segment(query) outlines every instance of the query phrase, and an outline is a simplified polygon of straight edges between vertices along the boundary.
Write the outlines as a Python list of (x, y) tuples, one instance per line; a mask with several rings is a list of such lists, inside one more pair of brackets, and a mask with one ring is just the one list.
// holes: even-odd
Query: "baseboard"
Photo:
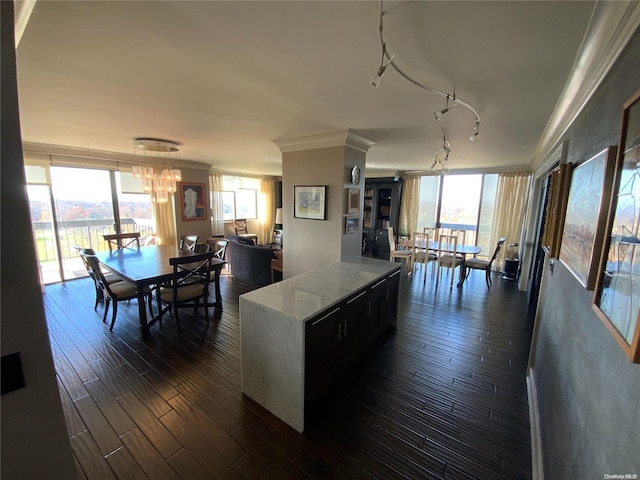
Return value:
[(530, 368), (528, 376), (526, 378), (528, 396), (530, 421), (531, 441), (532, 469), (532, 480), (544, 480), (542, 450), (540, 430), (540, 423), (536, 387), (533, 368)]

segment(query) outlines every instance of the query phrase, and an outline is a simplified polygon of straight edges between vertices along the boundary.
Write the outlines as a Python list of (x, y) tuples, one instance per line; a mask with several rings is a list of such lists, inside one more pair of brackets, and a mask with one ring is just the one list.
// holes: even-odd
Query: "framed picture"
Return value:
[(345, 220), (345, 234), (354, 233), (358, 232), (359, 230), (359, 217), (346, 217)]
[(349, 188), (347, 196), (347, 209), (346, 213), (351, 214), (355, 214), (359, 213), (360, 199), (360, 190), (358, 189)]
[(562, 239), (562, 233), (566, 210), (572, 167), (572, 163), (563, 163), (552, 172), (549, 177), (549, 181), (544, 222), (543, 229), (542, 242), (548, 251), (549, 258), (558, 258)]
[(298, 218), (320, 220), (326, 220), (326, 186), (294, 186), (294, 218)]
[(632, 362), (640, 363), (640, 89), (624, 104), (620, 141), (617, 154), (613, 186), (605, 231), (607, 235), (603, 243), (594, 298), (594, 310)]
[(615, 163), (616, 147), (610, 147), (592, 158), (581, 164), (574, 169), (572, 174), (559, 258), (587, 290), (593, 290), (595, 286), (599, 256), (601, 251), (607, 212), (606, 206), (609, 201)]
[(206, 210), (205, 183), (191, 183), (181, 182), (178, 187), (178, 193), (180, 196), (180, 201), (182, 217), (182, 221), (202, 220), (206, 220)]

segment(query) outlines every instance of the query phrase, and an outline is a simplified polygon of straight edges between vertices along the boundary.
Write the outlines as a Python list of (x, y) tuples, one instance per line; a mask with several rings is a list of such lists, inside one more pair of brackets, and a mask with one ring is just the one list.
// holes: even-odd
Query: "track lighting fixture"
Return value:
[[(449, 99), (450, 97), (448, 93), (446, 96), (446, 101), (445, 108), (439, 111), (434, 112), (434, 116), (436, 120), (440, 120), (449, 110)], [(454, 93), (453, 99), (455, 102), (455, 90)]]
[(472, 135), (469, 138), (470, 141), (475, 141), (476, 138), (479, 134), (479, 122), (477, 119), (474, 127), (474, 131)]
[[(469, 138), (474, 141), (479, 132), (480, 117), (476, 110), (469, 104), (457, 98), (454, 90), (453, 96), (448, 93), (433, 88), (414, 79), (401, 69), (397, 64), (393, 62), (394, 55), (389, 54), (383, 35), (383, 0), (380, 2), (379, 25), (379, 30), (382, 53), (382, 58), (377, 73), (370, 77), (370, 83), (377, 88), (380, 84), (381, 77), (385, 72), (387, 67), (390, 66), (399, 74), (407, 80), (417, 86), (430, 92), (446, 98), (446, 104), (444, 109), (433, 113), (437, 121), (456, 105), (460, 105), (472, 112), (475, 117), (475, 123), (473, 135)], [(454, 104), (449, 106), (450, 98)]]
[(383, 53), (380, 65), (378, 69), (376, 74), (370, 77), (370, 84), (377, 88), (380, 84), (382, 77), (385, 72), (387, 67), (393, 58), (393, 55), (385, 64), (385, 49), (383, 44)]
[(438, 170), (439, 168), (441, 174), (445, 174), (448, 172), (448, 168), (447, 164), (451, 151), (451, 147), (450, 142), (446, 140), (446, 135), (443, 131), (443, 145), (442, 149), (434, 156), (433, 161), (431, 165), (431, 170)]

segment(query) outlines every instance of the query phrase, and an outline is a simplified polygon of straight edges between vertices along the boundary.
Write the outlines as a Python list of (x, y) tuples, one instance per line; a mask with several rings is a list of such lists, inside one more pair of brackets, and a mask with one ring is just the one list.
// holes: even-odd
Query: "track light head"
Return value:
[[(387, 67), (393, 59), (395, 55), (393, 55), (385, 62), (381, 62), (380, 66), (375, 75), (370, 76), (370, 84), (376, 88), (380, 85), (381, 79), (385, 72)], [(383, 46), (383, 61), (386, 54), (386, 51)]]
[(479, 120), (476, 120), (473, 131), (473, 133), (469, 138), (470, 141), (475, 141), (476, 138), (479, 134)]
[(376, 88), (379, 86), (386, 69), (386, 65), (381, 65), (378, 70), (376, 74), (371, 76), (370, 79), (370, 84)]
[(449, 110), (449, 108), (445, 108), (440, 111), (438, 111), (434, 112), (434, 116), (436, 120), (440, 120)]

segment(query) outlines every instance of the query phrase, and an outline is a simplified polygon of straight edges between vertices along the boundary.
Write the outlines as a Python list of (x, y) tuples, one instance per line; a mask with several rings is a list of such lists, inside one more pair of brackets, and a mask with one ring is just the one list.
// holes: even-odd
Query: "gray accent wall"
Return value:
[[(592, 309), (592, 291), (587, 291), (560, 262), (556, 261), (552, 272), (547, 258), (538, 305), (537, 338), (533, 347), (532, 375), (535, 382), (540, 423), (544, 478), (548, 480), (572, 478), (581, 479), (602, 479), (609, 475), (640, 474), (640, 364), (631, 363)], [(567, 161), (579, 164), (611, 145), (618, 145), (623, 103), (640, 88), (640, 30), (633, 37), (586, 107), (562, 139), (568, 141)]]

